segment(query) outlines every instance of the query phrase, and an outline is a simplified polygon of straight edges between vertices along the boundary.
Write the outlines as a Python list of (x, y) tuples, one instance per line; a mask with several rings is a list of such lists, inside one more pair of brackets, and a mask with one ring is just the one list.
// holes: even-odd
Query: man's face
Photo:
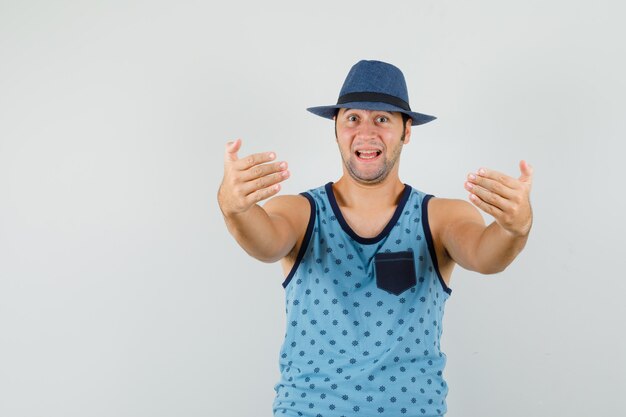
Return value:
[(401, 114), (396, 112), (379, 111), (341, 108), (336, 117), (336, 136), (342, 159), (346, 169), (352, 178), (361, 183), (374, 184), (381, 182), (395, 169), (397, 170), (397, 165), (403, 145), (409, 142), (410, 136), (410, 121), (404, 126)]

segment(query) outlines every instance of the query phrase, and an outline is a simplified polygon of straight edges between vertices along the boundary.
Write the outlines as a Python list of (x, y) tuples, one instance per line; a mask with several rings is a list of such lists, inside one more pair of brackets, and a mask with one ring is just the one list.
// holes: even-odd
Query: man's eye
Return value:
[(348, 121), (351, 121), (352, 122), (357, 120), (357, 117), (353, 115), (349, 116), (348, 117)]
[(383, 122), (383, 123), (388, 121), (388, 118), (384, 116), (380, 116), (378, 119), (379, 122)]

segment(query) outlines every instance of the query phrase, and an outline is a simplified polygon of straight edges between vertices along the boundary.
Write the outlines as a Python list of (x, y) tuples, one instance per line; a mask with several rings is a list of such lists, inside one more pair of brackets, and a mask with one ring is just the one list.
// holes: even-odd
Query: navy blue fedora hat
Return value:
[(361, 60), (351, 68), (340, 91), (339, 97), (335, 105), (311, 107), (306, 109), (321, 117), (332, 119), (339, 108), (349, 108), (369, 110), (380, 110), (404, 113), (412, 119), (412, 125), (420, 125), (436, 119), (437, 117), (411, 111), (404, 75), (399, 68), (388, 63), (372, 60)]

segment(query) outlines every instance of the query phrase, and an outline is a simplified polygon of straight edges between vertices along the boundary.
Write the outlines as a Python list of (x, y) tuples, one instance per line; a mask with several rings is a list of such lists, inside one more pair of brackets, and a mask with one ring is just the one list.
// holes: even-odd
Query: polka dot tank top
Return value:
[(286, 299), (286, 333), (279, 355), (280, 380), (275, 384), (274, 416), (334, 417), (347, 416), (443, 416), (446, 412), (447, 383), (442, 376), (447, 357), (440, 349), (444, 305), (451, 293), (439, 273), (427, 216), (428, 201), (432, 197), (406, 185), (394, 215), (381, 233), (374, 238), (364, 238), (356, 234), (345, 221), (334, 196), (331, 183), (303, 193), (311, 205), (311, 216), (295, 264), (283, 283)]

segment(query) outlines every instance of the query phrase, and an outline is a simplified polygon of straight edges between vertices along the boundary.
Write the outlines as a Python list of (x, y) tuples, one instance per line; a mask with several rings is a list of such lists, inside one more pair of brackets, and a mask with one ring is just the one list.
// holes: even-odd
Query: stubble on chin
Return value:
[(358, 182), (370, 185), (379, 183), (385, 180), (391, 170), (388, 168), (386, 160), (380, 170), (366, 177), (361, 176), (356, 169), (354, 169), (350, 161), (345, 161), (344, 159), (344, 164), (348, 172), (353, 179)]

